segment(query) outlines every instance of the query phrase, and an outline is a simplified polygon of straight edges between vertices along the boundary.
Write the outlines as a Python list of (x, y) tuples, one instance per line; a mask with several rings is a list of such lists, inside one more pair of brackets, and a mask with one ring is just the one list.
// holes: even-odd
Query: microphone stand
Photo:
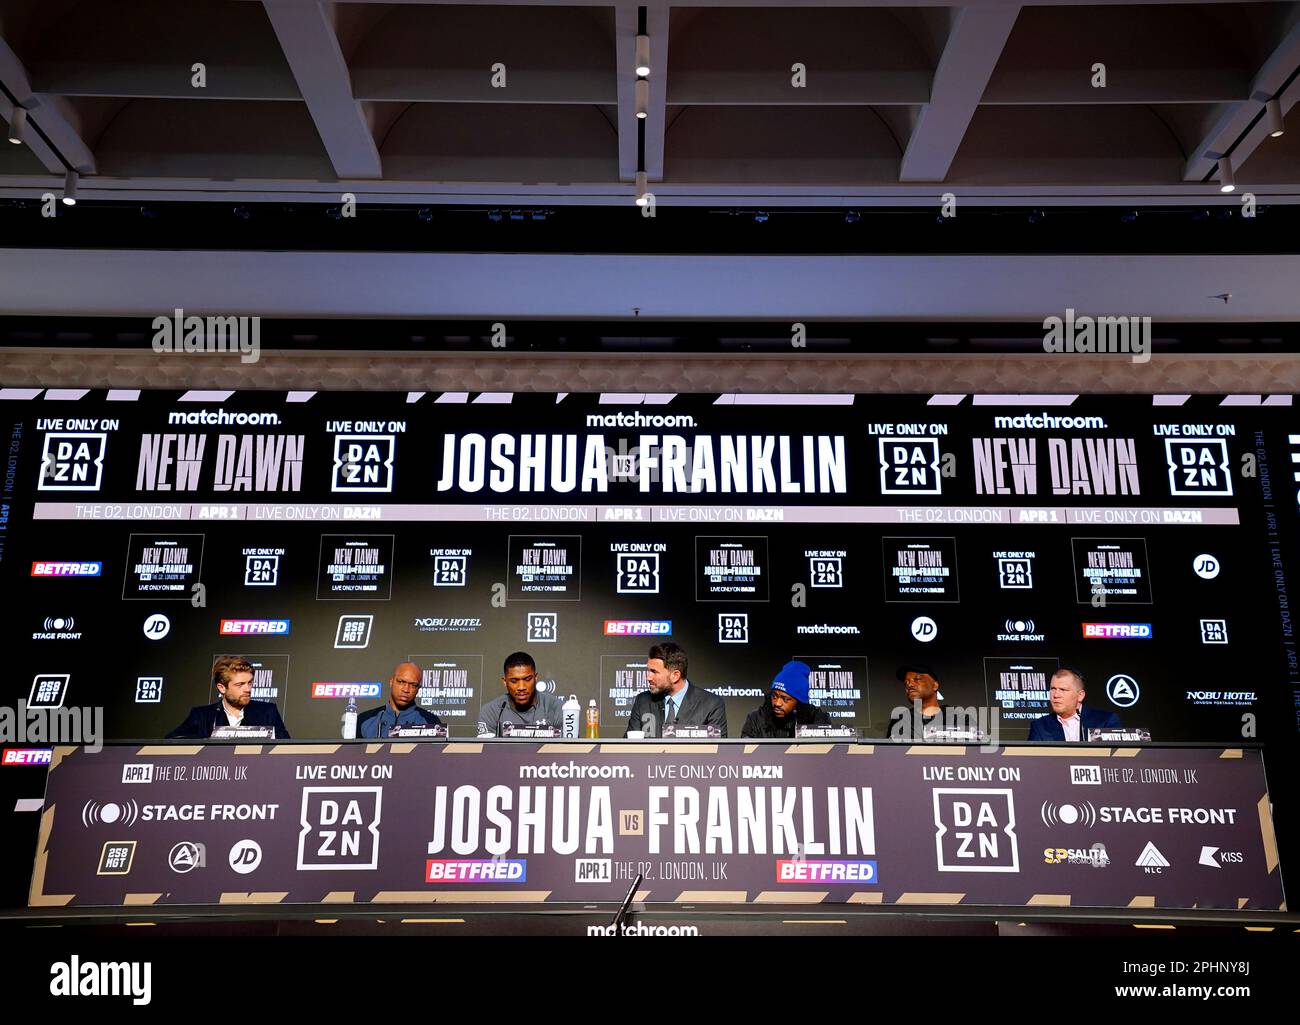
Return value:
[(627, 915), (631, 903), (644, 877), (642, 873), (638, 873), (623, 901), (610, 926), (613, 935), (618, 935), (623, 920)]

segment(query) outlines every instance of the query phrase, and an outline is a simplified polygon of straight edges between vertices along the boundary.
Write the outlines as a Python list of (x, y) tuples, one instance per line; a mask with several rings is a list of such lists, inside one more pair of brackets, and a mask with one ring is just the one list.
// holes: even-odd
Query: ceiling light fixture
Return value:
[(638, 79), (635, 84), (635, 93), (636, 115), (639, 119), (644, 119), (648, 116), (649, 96), (649, 82), (645, 79)]
[(1280, 101), (1276, 96), (1266, 101), (1265, 106), (1269, 129), (1269, 136), (1275, 138), (1282, 136), (1285, 130), (1283, 120)]
[(648, 77), (651, 72), (649, 54), (650, 39), (648, 35), (637, 35), (635, 46), (635, 72), (638, 77)]
[(27, 111), (22, 107), (14, 106), (9, 125), (8, 139), (10, 143), (17, 145), (23, 144), (27, 117)]
[(1230, 193), (1235, 191), (1235, 182), (1231, 160), (1229, 156), (1225, 155), (1218, 158), (1218, 172), (1220, 184), (1220, 191), (1224, 193)]

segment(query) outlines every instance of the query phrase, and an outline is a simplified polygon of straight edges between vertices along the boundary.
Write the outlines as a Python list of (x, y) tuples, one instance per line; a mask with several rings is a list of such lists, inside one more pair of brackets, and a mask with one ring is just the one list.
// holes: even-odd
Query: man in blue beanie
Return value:
[(809, 703), (809, 666), (800, 661), (792, 661), (785, 664), (771, 684), (767, 698), (761, 706), (749, 714), (742, 728), (741, 736), (753, 738), (794, 738), (797, 725), (832, 725), (829, 716), (819, 708)]

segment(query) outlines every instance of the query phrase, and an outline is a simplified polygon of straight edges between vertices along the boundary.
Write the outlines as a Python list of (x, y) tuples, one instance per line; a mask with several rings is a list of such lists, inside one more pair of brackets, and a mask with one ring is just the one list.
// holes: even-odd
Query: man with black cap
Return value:
[(799, 661), (792, 661), (785, 664), (771, 684), (767, 698), (760, 707), (749, 714), (743, 724), (741, 736), (755, 738), (794, 738), (798, 725), (832, 725), (830, 718), (824, 711), (809, 702), (809, 665)]
[(926, 727), (932, 724), (941, 725), (942, 717), (941, 697), (937, 675), (929, 665), (913, 663), (900, 666), (896, 673), (897, 679), (903, 683), (906, 697), (909, 707), (894, 709), (887, 733), (888, 739), (903, 741), (922, 740)]

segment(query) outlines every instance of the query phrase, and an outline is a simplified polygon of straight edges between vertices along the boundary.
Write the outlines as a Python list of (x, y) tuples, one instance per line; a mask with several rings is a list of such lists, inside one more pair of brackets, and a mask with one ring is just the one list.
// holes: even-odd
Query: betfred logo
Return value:
[(672, 622), (667, 620), (604, 620), (603, 636), (666, 636), (672, 634)]
[(289, 633), (290, 627), (290, 621), (286, 619), (221, 619), (219, 632), (222, 636), (233, 635), (284, 635)]
[(1152, 625), (1148, 623), (1083, 623), (1083, 638), (1088, 639), (1152, 639)]
[(31, 577), (95, 576), (100, 576), (102, 572), (102, 562), (37, 561), (32, 563)]
[(380, 696), (381, 690), (381, 684), (377, 682), (344, 683), (336, 682), (314, 682), (312, 686), (312, 698), (376, 698)]
[(877, 862), (873, 860), (856, 861), (802, 860), (777, 860), (776, 865), (776, 882), (781, 883), (877, 883)]
[(15, 748), (4, 750), (1, 764), (6, 766), (13, 765), (47, 765), (51, 763), (52, 749), (46, 748)]
[(426, 864), (426, 883), (492, 882), (499, 883), (526, 883), (526, 860), (469, 860), (429, 859)]

